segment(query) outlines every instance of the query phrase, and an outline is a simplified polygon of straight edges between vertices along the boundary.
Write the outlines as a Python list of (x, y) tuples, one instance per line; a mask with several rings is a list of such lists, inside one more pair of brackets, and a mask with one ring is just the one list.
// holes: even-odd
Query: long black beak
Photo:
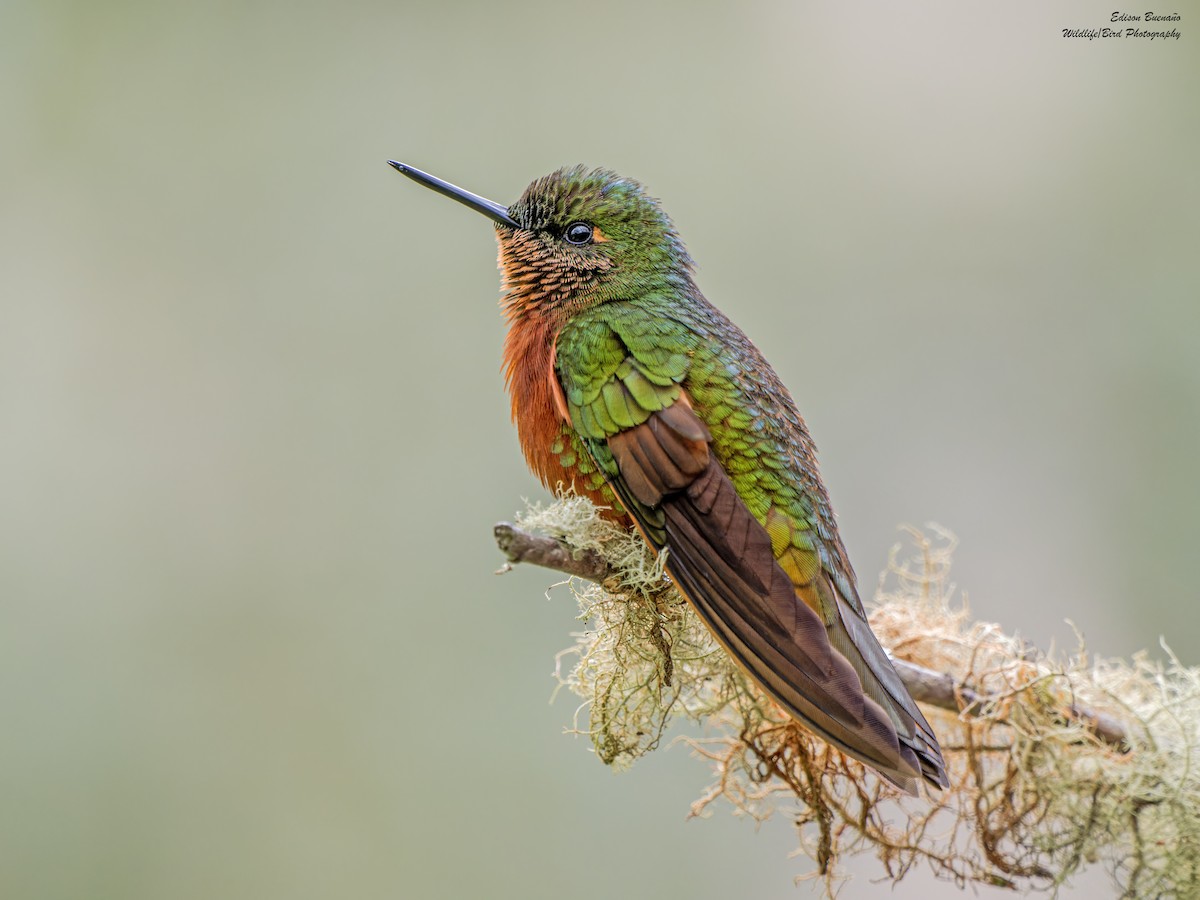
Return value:
[(483, 214), (499, 224), (515, 228), (521, 228), (519, 224), (508, 215), (506, 207), (442, 180), (413, 167), (390, 159), (387, 163), (404, 175), (425, 186)]

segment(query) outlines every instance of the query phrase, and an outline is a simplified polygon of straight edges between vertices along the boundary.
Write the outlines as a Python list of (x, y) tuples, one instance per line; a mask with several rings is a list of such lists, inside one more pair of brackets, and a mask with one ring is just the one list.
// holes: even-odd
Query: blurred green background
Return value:
[[(0, 890), (9, 898), (628, 897), (809, 897), (786, 815), (758, 830), (729, 816), (684, 822), (708, 770), (677, 746), (615, 777), (569, 736), (573, 699), (550, 703), (554, 652), (569, 644), (575, 610), (549, 573), (527, 568), (499, 578), (490, 525), (544, 492), (524, 470), (502, 392), (494, 242), (488, 222), (404, 180), (384, 164), (394, 156), (507, 203), (534, 177), (569, 162), (605, 165), (644, 181), (664, 202), (697, 260), (701, 287), (753, 337), (792, 389), (814, 432), (849, 549), (869, 594), (901, 522), (939, 521), (961, 537), (956, 576), (976, 612), (1042, 645), (1069, 643), (1071, 618), (1101, 655), (1126, 655), (1166, 637), (1185, 662), (1200, 663), (1196, 569), (1200, 500), (1200, 284), (1196, 14), (1185, 13), (1180, 43), (1064, 41), (1061, 28), (1103, 25), (1109, 10), (1093, 3), (678, 3), (99, 3), (5, 0), (0, 9)], [(869, 859), (844, 897), (888, 893)], [(958, 897), (922, 874), (889, 896)]]

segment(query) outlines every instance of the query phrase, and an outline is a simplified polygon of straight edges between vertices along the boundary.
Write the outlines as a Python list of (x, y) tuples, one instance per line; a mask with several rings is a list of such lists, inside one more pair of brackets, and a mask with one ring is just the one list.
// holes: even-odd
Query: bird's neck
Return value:
[(506, 233), (498, 232), (503, 294), (500, 305), (508, 325), (503, 354), (503, 370), (513, 418), (524, 454), (531, 467), (545, 481), (549, 466), (546, 457), (568, 416), (554, 368), (555, 343), (570, 314), (570, 291), (580, 285), (566, 270), (554, 265), (539, 245), (522, 232)]

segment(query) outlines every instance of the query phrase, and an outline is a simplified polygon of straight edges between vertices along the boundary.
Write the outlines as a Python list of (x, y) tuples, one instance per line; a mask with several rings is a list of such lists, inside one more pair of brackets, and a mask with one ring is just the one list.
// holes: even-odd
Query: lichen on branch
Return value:
[(779, 811), (793, 817), (802, 847), (832, 894), (840, 876), (837, 860), (871, 850), (894, 881), (921, 864), (947, 879), (1053, 892), (1086, 864), (1103, 864), (1125, 897), (1192, 896), (1200, 875), (1200, 670), (1185, 667), (1168, 652), (1165, 664), (1139, 654), (1131, 662), (1090, 660), (1083, 643), (1069, 659), (1054, 661), (991, 623), (973, 622), (965, 603), (954, 599), (949, 577), (955, 539), (936, 527), (930, 535), (908, 528), (909, 556), (893, 551), (871, 610), (871, 624), (911, 692), (925, 706), (943, 747), (952, 786), (923, 798), (904, 797), (860, 764), (835, 751), (794, 722), (737, 669), (663, 573), (663, 560), (649, 552), (640, 538), (599, 517), (588, 500), (568, 495), (521, 514), (517, 526), (497, 525), (497, 538), (511, 562), (529, 561), (568, 573), (585, 628), (557, 659), (560, 683), (584, 699), (574, 729), (589, 736), (601, 761), (624, 768), (658, 747), (673, 716), (703, 723), (707, 737), (686, 741), (712, 768), (715, 782), (692, 806), (693, 815), (707, 814), (718, 801), (760, 821)]

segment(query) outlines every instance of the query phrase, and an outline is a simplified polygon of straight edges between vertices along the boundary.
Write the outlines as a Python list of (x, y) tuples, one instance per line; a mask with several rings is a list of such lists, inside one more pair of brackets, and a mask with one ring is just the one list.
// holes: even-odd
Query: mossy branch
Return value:
[(952, 603), (949, 570), (954, 538), (937, 530), (934, 539), (909, 529), (915, 555), (905, 562), (894, 553), (880, 583), (870, 621), (907, 687), (928, 710), (946, 756), (952, 786), (925, 799), (903, 797), (861, 765), (830, 748), (791, 720), (732, 665), (638, 537), (602, 519), (588, 501), (570, 495), (495, 528), (496, 541), (510, 563), (528, 562), (566, 573), (588, 627), (558, 659), (559, 682), (584, 698), (588, 722), (573, 729), (589, 735), (601, 760), (622, 768), (658, 746), (672, 715), (702, 723), (709, 737), (687, 741), (714, 769), (715, 783), (692, 807), (698, 816), (723, 799), (737, 812), (761, 821), (787, 801), (802, 845), (832, 895), (840, 877), (836, 861), (855, 851), (873, 850), (888, 877), (897, 881), (920, 863), (960, 885), (978, 883), (1054, 892), (1087, 863), (1104, 863), (1125, 898), (1189, 896), (1200, 879), (1200, 670), (1185, 668), (1177, 660), (1089, 661), (1082, 643), (1073, 658), (1057, 663), (991, 624), (970, 621), (964, 603)]
[[(602, 586), (613, 579), (619, 580), (618, 574), (596, 550), (575, 550), (559, 539), (525, 530), (511, 523), (501, 522), (494, 525), (494, 535), (498, 546), (510, 564), (529, 563), (594, 582)], [(952, 674), (935, 670), (892, 656), (893, 665), (914, 700), (940, 709), (970, 715), (986, 706), (989, 701), (968, 685), (957, 682)], [(1083, 723), (1100, 739), (1114, 746), (1124, 746), (1127, 733), (1124, 723), (1114, 716), (1075, 704), (1064, 707), (1064, 714)]]
[(573, 549), (563, 542), (545, 535), (534, 534), (507, 522), (501, 522), (494, 525), (494, 536), (498, 547), (505, 556), (509, 564), (528, 563), (554, 570), (601, 584), (615, 573), (601, 554), (593, 550), (583, 550)]

